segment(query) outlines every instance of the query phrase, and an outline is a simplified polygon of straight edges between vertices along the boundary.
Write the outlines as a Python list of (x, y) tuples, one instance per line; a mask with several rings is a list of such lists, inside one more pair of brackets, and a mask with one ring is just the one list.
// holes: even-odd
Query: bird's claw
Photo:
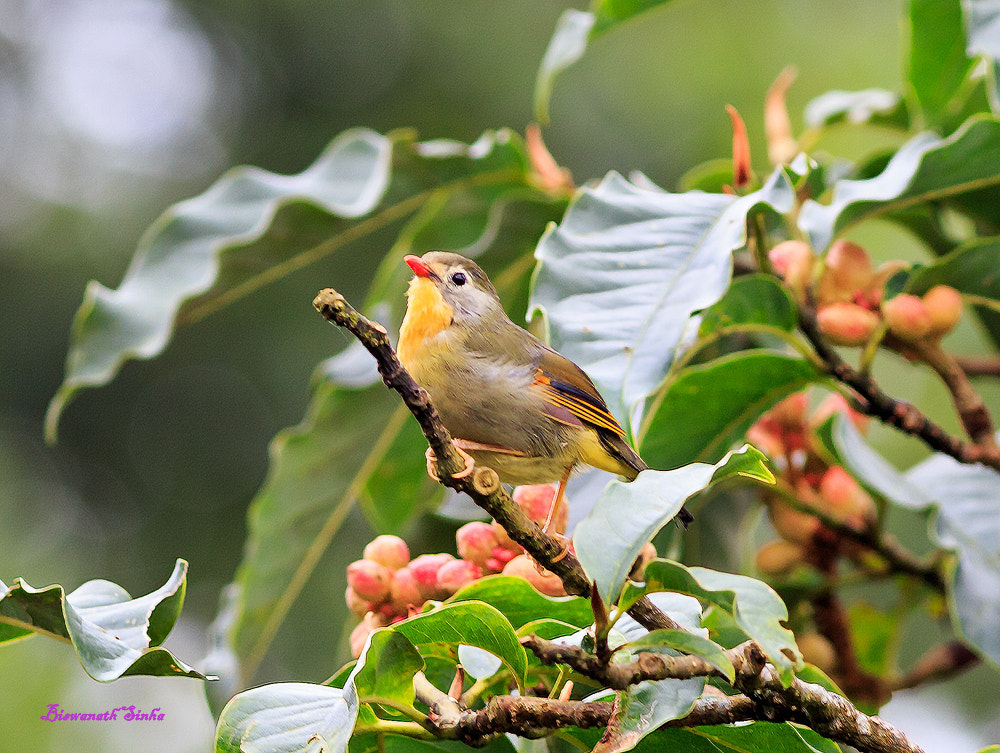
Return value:
[[(467, 453), (453, 442), (456, 451), (463, 459), (465, 463), (465, 467), (461, 470), (451, 475), (451, 478), (464, 478), (470, 475), (475, 469), (475, 462), (472, 456)], [(427, 473), (434, 481), (441, 481), (437, 471), (437, 461), (436, 456), (432, 448), (429, 446), (425, 452), (425, 456), (427, 463)]]

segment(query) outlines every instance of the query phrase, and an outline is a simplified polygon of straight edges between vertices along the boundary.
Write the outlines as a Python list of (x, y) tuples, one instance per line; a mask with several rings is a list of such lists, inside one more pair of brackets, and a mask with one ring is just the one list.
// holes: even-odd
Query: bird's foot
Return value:
[[(561, 550), (556, 556), (552, 558), (549, 564), (553, 564), (557, 563), (563, 559), (570, 553), (572, 544), (571, 539), (557, 532), (551, 531), (544, 531), (549, 535), (555, 539), (561, 546)], [(528, 553), (529, 558), (533, 563), (537, 572), (542, 573), (548, 569)]]
[[(475, 462), (472, 456), (466, 452), (453, 440), (455, 449), (465, 462), (465, 467), (457, 473), (452, 474), (451, 478), (463, 478), (469, 476), (475, 469)], [(441, 481), (437, 471), (437, 461), (436, 456), (432, 448), (428, 447), (425, 453), (427, 464), (427, 473), (434, 481)]]

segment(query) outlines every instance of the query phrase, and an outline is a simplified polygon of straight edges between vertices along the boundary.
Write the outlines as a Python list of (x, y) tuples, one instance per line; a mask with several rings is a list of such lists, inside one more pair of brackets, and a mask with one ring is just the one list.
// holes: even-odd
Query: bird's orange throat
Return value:
[(431, 280), (424, 277), (414, 277), (410, 283), (407, 294), (407, 309), (401, 326), (397, 352), (400, 360), (408, 370), (427, 339), (433, 337), (451, 325), (453, 317), (453, 309), (444, 300), (440, 292)]

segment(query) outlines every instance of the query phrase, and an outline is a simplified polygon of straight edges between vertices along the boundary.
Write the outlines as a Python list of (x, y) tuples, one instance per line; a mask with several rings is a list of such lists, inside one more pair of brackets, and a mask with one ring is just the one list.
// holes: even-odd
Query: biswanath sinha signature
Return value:
[(133, 705), (120, 707), (100, 713), (70, 713), (60, 710), (59, 704), (48, 704), (48, 714), (39, 717), (43, 721), (117, 721), (121, 711), (121, 719), (125, 721), (163, 721), (165, 716), (158, 707), (153, 709), (148, 713), (138, 709)]

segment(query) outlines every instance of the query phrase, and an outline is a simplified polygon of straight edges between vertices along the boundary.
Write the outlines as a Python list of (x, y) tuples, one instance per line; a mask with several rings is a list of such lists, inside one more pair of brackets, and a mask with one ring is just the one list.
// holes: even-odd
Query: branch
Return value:
[(985, 376), (1000, 377), (1000, 356), (994, 355), (982, 357), (968, 356), (955, 356), (954, 358), (959, 367), (963, 370), (968, 377)]
[(973, 387), (958, 361), (942, 348), (939, 341), (919, 341), (905, 345), (937, 373), (951, 394), (955, 408), (968, 435), (975, 443), (988, 447), (996, 447), (993, 422), (985, 403)]
[[(491, 515), (535, 560), (560, 577), (568, 594), (590, 597), (591, 585), (579, 562), (572, 553), (563, 554), (563, 543), (544, 532), (540, 526), (529, 518), (504, 490), (497, 475), (492, 469), (480, 467), (468, 477), (456, 478), (452, 475), (464, 469), (464, 464), (426, 391), (418, 385), (400, 363), (389, 341), (385, 328), (356, 311), (336, 290), (326, 288), (316, 296), (313, 305), (328, 321), (348, 330), (363, 344), (376, 360), (379, 372), (387, 386), (397, 392), (418, 422), (425, 437), (436, 456), (441, 483), (454, 490), (468, 494), (475, 503)], [(645, 598), (629, 609), (629, 614), (647, 629), (676, 628), (676, 624)]]
[[(784, 687), (776, 669), (768, 663), (759, 646), (750, 640), (726, 652), (736, 669), (734, 685), (746, 698), (739, 707), (745, 718), (775, 722), (790, 721), (808, 726), (824, 737), (847, 744), (867, 753), (922, 753), (922, 749), (914, 745), (897, 729), (877, 717), (870, 717), (857, 710), (849, 700), (818, 685), (794, 679), (789, 687)], [(536, 655), (543, 664), (555, 662), (566, 663), (580, 673), (602, 682), (616, 680), (617, 667), (592, 663), (597, 660), (578, 647), (566, 646), (529, 635), (521, 643)], [(673, 677), (712, 676), (722, 677), (720, 672), (700, 658), (650, 655), (650, 658), (664, 660), (683, 658), (702, 662), (702, 666), (692, 674), (683, 674), (691, 669), (686, 663), (676, 665), (677, 675), (666, 672), (669, 662), (640, 660), (623, 666), (635, 682)], [(684, 720), (676, 720), (681, 727)]]
[(958, 641), (954, 640), (931, 649), (918, 660), (916, 664), (908, 673), (891, 684), (892, 691), (914, 688), (926, 682), (947, 679), (979, 664), (981, 659), (968, 648)]
[(940, 426), (929, 419), (915, 405), (894, 399), (886, 393), (868, 376), (857, 371), (844, 361), (819, 331), (814, 307), (810, 301), (799, 306), (799, 327), (825, 364), (828, 373), (855, 391), (860, 398), (861, 411), (922, 440), (933, 449), (951, 456), (960, 462), (970, 464), (979, 463), (1000, 471), (1000, 449), (968, 443), (948, 433)]

